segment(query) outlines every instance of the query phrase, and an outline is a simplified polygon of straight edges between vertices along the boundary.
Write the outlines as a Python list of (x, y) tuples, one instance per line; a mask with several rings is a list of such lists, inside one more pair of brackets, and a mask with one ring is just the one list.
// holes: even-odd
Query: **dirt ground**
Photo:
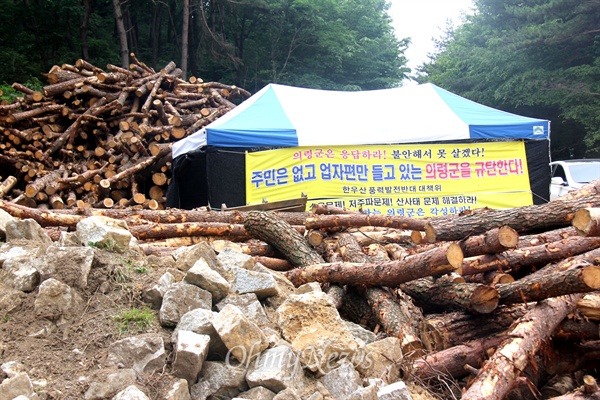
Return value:
[[(161, 327), (158, 321), (158, 311), (152, 311), (154, 316), (143, 329), (134, 323), (127, 324), (118, 318), (123, 312), (135, 309), (150, 309), (142, 300), (142, 289), (152, 287), (173, 263), (169, 258), (145, 257), (116, 253), (95, 249), (96, 255), (100, 261), (90, 272), (87, 289), (82, 293), (85, 305), (75, 318), (59, 324), (35, 317), (34, 308), (36, 291), (16, 296), (0, 286), (0, 307), (0, 364), (15, 360), (23, 365), (41, 399), (82, 399), (91, 382), (103, 381), (102, 376), (115, 371), (102, 368), (109, 345), (118, 340), (143, 333), (159, 333), (163, 338), (169, 355), (172, 349), (171, 336), (172, 330)], [(176, 378), (169, 373), (171, 360), (167, 360), (167, 365), (164, 371), (143, 378), (135, 384), (152, 399), (161, 399)], [(418, 385), (408, 383), (414, 399), (445, 399), (447, 395), (436, 395)]]

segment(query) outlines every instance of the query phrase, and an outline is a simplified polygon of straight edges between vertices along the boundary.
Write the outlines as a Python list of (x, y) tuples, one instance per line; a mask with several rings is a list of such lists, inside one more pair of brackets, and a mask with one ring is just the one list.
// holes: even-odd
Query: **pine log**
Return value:
[(279, 271), (287, 271), (295, 267), (288, 261), (283, 259), (270, 257), (260, 256), (253, 257), (256, 263), (257, 262), (272, 270)]
[(571, 236), (578, 236), (576, 229), (572, 226), (567, 226), (569, 227), (565, 227), (544, 232), (537, 234), (528, 235), (520, 236), (519, 241), (517, 245), (518, 248), (529, 247), (547, 243), (556, 242)]
[(479, 315), (468, 313), (464, 311), (458, 311), (441, 314), (433, 314), (427, 315), (420, 328), (420, 335), (427, 349), (434, 351), (439, 351), (471, 341), (503, 332), (516, 320), (521, 317), (527, 312), (528, 308), (524, 305), (504, 306), (500, 305), (493, 313), (483, 315)]
[(484, 364), (462, 397), (463, 400), (502, 400), (513, 386), (543, 342), (552, 335), (558, 326), (568, 314), (572, 313), (576, 308), (576, 302), (583, 295), (569, 295), (548, 299), (540, 302), (530, 311), (517, 321), (514, 327), (509, 331), (508, 338), (500, 344), (496, 351)]
[(361, 246), (365, 246), (374, 243), (390, 244), (390, 243), (414, 245), (419, 243), (419, 236), (414, 234), (416, 231), (410, 231), (391, 228), (367, 227), (359, 227), (356, 231), (348, 230), (358, 241)]
[(18, 179), (14, 176), (9, 176), (0, 183), (0, 199), (4, 198), (12, 189), (16, 184)]
[(497, 289), (486, 285), (473, 283), (458, 283), (439, 280), (435, 282), (431, 279), (423, 278), (399, 285), (401, 290), (412, 297), (420, 307), (431, 309), (461, 309), (478, 314), (488, 314), (495, 310), (498, 306), (500, 297)]
[(595, 187), (595, 194), (572, 200), (558, 201), (553, 201), (544, 204), (519, 207), (506, 209), (488, 210), (463, 216), (451, 216), (432, 219), (426, 223), (425, 228), (426, 237), (429, 242), (461, 240), (469, 236), (478, 235), (497, 227), (508, 226), (516, 230), (520, 234), (555, 229), (570, 225), (576, 211), (582, 208), (591, 207), (600, 207), (600, 179)]
[(583, 208), (576, 211), (572, 224), (576, 229), (578, 234), (585, 236), (600, 236), (600, 208)]
[(595, 379), (592, 375), (586, 375), (584, 378), (584, 385), (572, 392), (570, 392), (560, 396), (550, 398), (550, 400), (600, 400), (600, 388)]
[(455, 243), (449, 243), (426, 252), (407, 257), (403, 260), (369, 264), (353, 263), (335, 263), (317, 264), (301, 268), (297, 268), (286, 273), (289, 280), (297, 286), (310, 282), (327, 282), (354, 285), (379, 286), (395, 287), (402, 283), (427, 276), (438, 275), (453, 271), (462, 265), (463, 255), (459, 245)]
[(25, 195), (30, 198), (34, 197), (41, 191), (51, 182), (55, 181), (61, 174), (57, 171), (51, 171), (43, 176), (28, 184), (25, 190)]
[(582, 264), (577, 267), (569, 269), (565, 271), (558, 271), (538, 277), (538, 279), (521, 279), (511, 283), (498, 285), (496, 287), (500, 296), (500, 301), (505, 304), (524, 302), (537, 301), (552, 297), (576, 293), (585, 293), (600, 289), (600, 267), (588, 264)]
[(552, 243), (524, 248), (520, 248), (499, 253), (466, 258), (458, 272), (462, 275), (470, 275), (495, 270), (516, 272), (526, 267), (531, 268), (540, 266), (557, 261), (598, 248), (600, 245), (600, 238), (590, 238), (574, 236)]
[(588, 320), (600, 321), (600, 292), (586, 294), (582, 299), (578, 301), (578, 309), (581, 314), (585, 316)]
[(493, 352), (505, 337), (501, 336), (492, 336), (490, 337), (485, 337), (452, 347), (418, 358), (404, 368), (404, 373), (408, 376), (414, 376), (422, 380), (437, 379), (444, 375), (449, 376), (455, 379), (459, 379), (468, 375), (469, 371), (465, 369), (465, 365), (469, 365), (475, 367), (480, 367), (483, 363)]
[(180, 237), (207, 236), (236, 236), (247, 239), (251, 237), (242, 224), (231, 224), (210, 222), (204, 223), (195, 222), (197, 223), (164, 224), (151, 224), (130, 226), (129, 229), (133, 236), (140, 240), (157, 239)]
[(519, 235), (514, 229), (508, 226), (497, 227), (481, 235), (475, 236), (471, 236), (459, 242), (458, 242), (462, 249), (465, 257), (470, 257), (490, 253), (499, 253), (517, 247)]
[(359, 211), (351, 210), (344, 208), (331, 206), (323, 203), (318, 203), (311, 206), (310, 212), (321, 215), (344, 214), (363, 214)]
[(355, 214), (338, 214), (336, 215), (325, 215), (308, 217), (305, 222), (307, 229), (327, 229), (345, 227), (380, 226), (401, 229), (417, 230), (424, 231), (426, 221), (422, 219), (418, 219), (406, 217), (399, 217), (375, 215)]
[[(409, 297), (401, 293), (394, 299), (387, 289), (372, 287), (370, 288), (365, 288), (365, 296), (375, 315), (380, 322), (388, 336), (397, 337), (401, 342), (402, 354), (411, 358), (420, 356), (423, 351), (423, 345), (417, 335), (415, 329), (424, 318), (420, 310), (416, 308)], [(356, 240), (351, 234), (346, 233), (339, 236), (338, 243), (338, 248), (344, 260), (352, 262), (362, 263), (373, 261), (373, 258), (365, 254)]]
[(324, 263), (324, 259), (314, 250), (303, 236), (287, 222), (275, 214), (270, 212), (258, 211), (250, 211), (246, 216), (244, 223), (244, 227), (251, 236), (270, 244), (283, 254), (294, 266), (305, 266)]

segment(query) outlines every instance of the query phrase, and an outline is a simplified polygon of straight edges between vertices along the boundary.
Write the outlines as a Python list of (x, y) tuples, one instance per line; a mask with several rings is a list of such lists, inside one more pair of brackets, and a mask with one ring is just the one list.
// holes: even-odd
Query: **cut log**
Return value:
[(462, 275), (468, 275), (497, 270), (505, 272), (508, 271), (516, 272), (527, 267), (530, 269), (554, 262), (598, 248), (600, 245), (600, 238), (590, 238), (574, 236), (575, 237), (569, 237), (560, 241), (547, 244), (511, 250), (496, 254), (491, 254), (467, 258), (464, 261), (458, 273)]
[(248, 239), (250, 236), (242, 224), (231, 224), (210, 222), (206, 223), (197, 223), (165, 224), (151, 224), (130, 226), (129, 229), (133, 236), (140, 240), (157, 239), (180, 237), (207, 236), (236, 236)]
[[(415, 329), (423, 319), (421, 311), (412, 303), (412, 299), (402, 293), (398, 294), (397, 298), (393, 298), (387, 289), (372, 287), (370, 288), (365, 288), (365, 297), (373, 310), (373, 314), (377, 317), (387, 335), (397, 337), (401, 343), (402, 354), (410, 358), (413, 358), (422, 355), (424, 347), (417, 335)], [(338, 248), (344, 260), (352, 262), (367, 262), (374, 260), (364, 253), (356, 239), (350, 234), (346, 233), (339, 236), (338, 243)]]
[(315, 214), (323, 215), (342, 214), (363, 214), (358, 211), (346, 209), (347, 208), (336, 207), (328, 205), (321, 203), (311, 205), (310, 211)]
[(570, 227), (565, 227), (548, 231), (542, 233), (529, 235), (520, 236), (519, 241), (517, 247), (519, 248), (535, 246), (547, 243), (556, 242), (571, 236), (577, 236), (577, 230), (572, 226), (568, 226)]
[(376, 215), (354, 214), (339, 214), (337, 215), (325, 215), (308, 217), (305, 222), (307, 229), (327, 229), (343, 227), (378, 226), (402, 229), (417, 230), (424, 231), (426, 220), (406, 217), (397, 217)]
[(302, 268), (297, 268), (286, 273), (287, 277), (297, 286), (310, 282), (327, 282), (354, 285), (381, 286), (394, 287), (406, 282), (427, 276), (438, 275), (453, 271), (462, 265), (463, 255), (459, 245), (455, 243), (449, 243), (426, 252), (407, 257), (404, 260), (370, 264), (352, 263), (339, 263), (317, 264)]
[(444, 375), (457, 379), (467, 376), (469, 372), (464, 365), (468, 365), (479, 368), (489, 357), (504, 338), (503, 336), (493, 336), (471, 341), (467, 343), (458, 345), (414, 360), (411, 364), (404, 368), (404, 373), (408, 376), (415, 376), (420, 379), (426, 380), (433, 379), (438, 379)]
[(314, 250), (303, 236), (288, 223), (272, 212), (254, 211), (249, 211), (244, 221), (244, 226), (249, 234), (258, 239), (270, 244), (283, 254), (294, 266), (303, 266), (324, 263), (324, 259)]
[(279, 271), (287, 271), (295, 267), (288, 261), (283, 259), (270, 257), (260, 256), (255, 256), (254, 259), (257, 262), (272, 270)]
[(530, 311), (517, 321), (515, 325), (508, 333), (508, 338), (501, 343), (496, 351), (484, 364), (462, 397), (463, 400), (502, 400), (515, 384), (515, 383), (543, 342), (553, 334), (555, 330), (565, 317), (576, 309), (576, 302), (583, 295), (570, 295), (545, 300), (539, 303)]
[(577, 293), (585, 293), (600, 289), (600, 267), (588, 264), (584, 264), (564, 271), (557, 271), (549, 274), (539, 275), (537, 279), (520, 279), (512, 283), (496, 285), (502, 303), (506, 304), (522, 302), (538, 301), (551, 297), (557, 297), (563, 295)]
[(585, 208), (577, 210), (573, 219), (572, 224), (576, 229), (579, 234), (585, 236), (600, 236), (600, 208)]
[(588, 319), (596, 321), (600, 321), (600, 293), (591, 293), (585, 295), (582, 299), (578, 301), (578, 311)]
[(517, 247), (519, 236), (518, 232), (509, 226), (503, 226), (499, 228), (495, 228), (481, 235), (475, 236), (471, 236), (459, 242), (465, 257), (470, 257), (490, 253), (498, 253)]
[(17, 178), (14, 176), (9, 176), (5, 178), (0, 185), (0, 199), (4, 198), (10, 191), (14, 187), (17, 182)]
[(453, 216), (436, 218), (427, 222), (424, 228), (428, 242), (462, 240), (470, 236), (481, 234), (494, 228), (508, 226), (516, 230), (520, 234), (555, 229), (570, 225), (576, 211), (582, 208), (591, 207), (600, 207), (600, 180), (598, 180), (595, 189), (595, 194), (572, 200), (558, 201), (553, 201), (545, 204), (519, 207), (507, 209), (488, 210), (463, 216)]
[(417, 305), (423, 308), (442, 309), (461, 309), (478, 314), (488, 314), (495, 310), (498, 306), (500, 297), (497, 289), (486, 285), (473, 283), (459, 283), (444, 281), (439, 281), (433, 282), (433, 280), (423, 278), (399, 285), (401, 290), (412, 297), (416, 301)]

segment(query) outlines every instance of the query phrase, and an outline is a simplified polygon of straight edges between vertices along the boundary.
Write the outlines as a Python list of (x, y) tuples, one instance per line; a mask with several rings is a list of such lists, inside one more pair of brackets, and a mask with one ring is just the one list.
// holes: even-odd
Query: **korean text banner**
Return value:
[(351, 209), (361, 209), (365, 212), (375, 214), (426, 217), (455, 214), (465, 210), (485, 207), (496, 208), (509, 208), (533, 204), (523, 141), (513, 142), (491, 142), (479, 143), (310, 147), (298, 147), (246, 153), (246, 199), (248, 204), (297, 198), (304, 193), (308, 196), (308, 208), (317, 202)]

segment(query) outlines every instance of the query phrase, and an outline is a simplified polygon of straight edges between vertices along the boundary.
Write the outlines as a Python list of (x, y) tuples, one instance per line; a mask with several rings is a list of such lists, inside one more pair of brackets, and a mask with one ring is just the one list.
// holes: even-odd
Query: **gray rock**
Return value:
[(40, 284), (37, 296), (34, 305), (34, 312), (37, 317), (44, 318), (61, 323), (76, 314), (83, 302), (82, 298), (69, 286), (51, 277)]
[(303, 399), (301, 397), (295, 390), (288, 388), (276, 394), (276, 396), (272, 399), (275, 400), (299, 400)]
[(210, 337), (207, 335), (202, 335), (189, 331), (179, 330), (176, 337), (174, 353), (175, 354), (172, 368), (175, 376), (185, 379), (191, 384), (196, 383), (200, 371), (208, 353)]
[(302, 386), (304, 373), (298, 357), (289, 346), (282, 345), (277, 347), (265, 350), (259, 356), (250, 366), (246, 376), (246, 379), (250, 387), (262, 386), (276, 393), (291, 387), (294, 388)]
[(150, 400), (150, 398), (134, 385), (130, 385), (122, 391), (115, 395), (112, 400)]
[(184, 282), (195, 285), (211, 293), (215, 302), (217, 302), (226, 297), (230, 290), (230, 286), (229, 282), (209, 266), (205, 259), (201, 258), (188, 270), (186, 276), (185, 274)]
[(101, 382), (97, 381), (91, 382), (84, 395), (85, 400), (100, 400), (114, 396), (120, 391), (133, 384), (136, 382), (136, 373), (133, 369), (128, 368), (117, 370), (113, 373), (107, 375), (105, 379)]
[(28, 398), (34, 394), (33, 386), (26, 372), (21, 372), (10, 378), (5, 379), (0, 385), (0, 400), (12, 400), (20, 396), (25, 396)]
[(343, 361), (340, 366), (330, 371), (321, 378), (322, 383), (335, 399), (340, 400), (349, 400), (350, 395), (362, 387), (360, 376), (349, 361)]
[(379, 400), (412, 400), (412, 397), (406, 386), (406, 384), (402, 381), (397, 381), (380, 389), (377, 394)]
[(160, 309), (159, 316), (160, 322), (162, 326), (175, 326), (179, 321), (182, 315), (189, 311), (197, 308), (212, 309), (212, 295), (207, 291), (196, 286), (185, 283), (175, 283), (169, 287), (163, 298), (162, 304)]
[(87, 246), (92, 245), (99, 248), (120, 252), (125, 252), (131, 247), (137, 246), (137, 241), (130, 232), (125, 221), (110, 218), (102, 216), (93, 216), (84, 219), (77, 223), (77, 235), (83, 245)]
[(25, 292), (31, 292), (40, 284), (40, 274), (36, 268), (31, 264), (35, 264), (34, 258), (33, 260), (31, 256), (21, 256), (17, 257), (11, 257), (4, 262), (3, 269), (0, 273), (0, 279), (8, 285), (17, 290)]
[(223, 266), (225, 268), (228, 270), (232, 270), (234, 267), (251, 270), (254, 268), (255, 262), (252, 256), (244, 254), (233, 249), (228, 247), (223, 249), (218, 255), (217, 258)]
[(114, 366), (128, 368), (133, 368), (138, 374), (149, 373), (162, 370), (166, 362), (166, 354), (162, 337), (155, 335), (141, 335), (139, 336), (126, 338), (113, 343), (109, 347), (106, 362), (106, 366)]
[(250, 389), (237, 395), (236, 399), (237, 398), (243, 399), (258, 400), (271, 400), (275, 397), (276, 393), (275, 393), (270, 390), (266, 388), (261, 386), (257, 386)]
[(246, 365), (268, 347), (268, 341), (265, 335), (257, 325), (246, 317), (240, 309), (228, 303), (213, 319), (213, 326), (232, 355), (241, 363)]
[(87, 281), (94, 259), (94, 253), (93, 249), (84, 247), (68, 247), (48, 246), (44, 260), (36, 265), (39, 271), (41, 280), (44, 281), (49, 278), (53, 278), (73, 287), (82, 289), (87, 287)]
[(210, 337), (208, 357), (214, 359), (224, 359), (228, 350), (212, 324), (212, 320), (217, 313), (210, 310), (198, 308), (185, 313), (181, 318), (174, 331), (172, 337), (172, 341), (175, 342), (177, 337), (177, 333), (181, 330), (185, 330)]
[(373, 342), (377, 339), (377, 335), (371, 331), (362, 327), (361, 325), (354, 323), (350, 321), (344, 320), (345, 324), (353, 336), (353, 337), (362, 341), (363, 343), (368, 344)]
[(261, 303), (260, 303), (255, 293), (248, 293), (246, 294), (231, 294), (216, 304), (217, 310), (222, 310), (227, 304), (231, 304), (239, 308), (247, 318), (254, 322), (261, 327), (270, 327), (273, 325), (266, 314)]
[(353, 357), (359, 348), (359, 344), (354, 338), (344, 323), (335, 307), (329, 300), (327, 294), (320, 292), (312, 292), (299, 295), (290, 295), (284, 303), (277, 309), (278, 319), (278, 324), (282, 331), (284, 339), (291, 343), (293, 349), (298, 354), (304, 366), (315, 372), (326, 373), (336, 366), (336, 361), (344, 358)]
[(214, 250), (206, 242), (202, 242), (195, 245), (182, 248), (181, 251), (174, 254), (176, 261), (176, 268), (186, 273), (199, 259), (203, 258), (211, 268), (215, 270), (229, 281), (230, 277), (223, 274), (223, 269)]
[(142, 293), (142, 300), (147, 303), (151, 305), (152, 309), (160, 309), (163, 299), (164, 295), (168, 290), (176, 281), (175, 277), (169, 272), (165, 272), (159, 279), (157, 283), (149, 289), (143, 290)]
[(191, 400), (190, 392), (188, 382), (184, 379), (180, 379), (173, 384), (170, 390), (165, 395), (163, 400)]
[(52, 240), (42, 227), (33, 219), (25, 219), (21, 220), (15, 219), (6, 222), (5, 226), (6, 240), (8, 243), (15, 242), (19, 242), (24, 240), (28, 241), (32, 241), (41, 246), (46, 247), (52, 244)]
[(353, 393), (349, 396), (348, 400), (378, 400), (378, 387), (375, 385), (371, 385), (369, 386), (360, 388)]
[(259, 299), (263, 299), (267, 297), (278, 295), (278, 287), (274, 277), (270, 274), (238, 268), (237, 267), (233, 269), (235, 277), (232, 287), (232, 290), (239, 294), (251, 293), (255, 293)]
[(312, 292), (322, 292), (322, 290), (321, 285), (317, 282), (310, 282), (300, 286), (296, 289), (294, 294), (302, 294)]
[(10, 221), (15, 221), (16, 219), (9, 214), (9, 213), (2, 209), (0, 209), (0, 240), (4, 240), (6, 237), (6, 224)]
[(193, 385), (190, 391), (192, 400), (205, 400), (209, 398), (216, 399), (225, 399), (232, 398), (242, 392), (247, 390), (248, 386), (245, 379), (246, 369), (230, 363), (206, 361), (204, 364), (197, 383)]
[(381, 378), (387, 383), (396, 382), (400, 376), (400, 365), (403, 359), (402, 350), (402, 343), (398, 338), (392, 337), (386, 337), (386, 338), (370, 343), (354, 357), (354, 361), (358, 372), (365, 378)]

